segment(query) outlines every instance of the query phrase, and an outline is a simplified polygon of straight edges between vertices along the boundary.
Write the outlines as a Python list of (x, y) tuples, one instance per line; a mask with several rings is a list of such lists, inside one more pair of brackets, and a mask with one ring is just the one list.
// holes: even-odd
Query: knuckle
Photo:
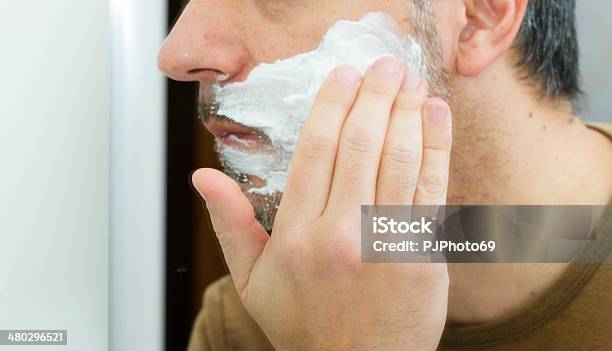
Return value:
[(452, 144), (452, 138), (450, 134), (450, 132), (448, 135), (442, 138), (441, 139), (441, 147), (444, 151), (448, 152), (451, 150)]
[(370, 82), (363, 85), (362, 89), (362, 93), (370, 95), (374, 97), (378, 98), (390, 95), (392, 88), (391, 84), (385, 81), (378, 81), (374, 82)]
[(429, 150), (433, 150), (446, 152), (450, 152), (452, 145), (452, 139), (450, 135), (446, 136), (440, 136), (433, 141), (428, 143), (426, 143), (424, 147)]
[(355, 271), (361, 264), (361, 252), (359, 247), (353, 240), (349, 240), (342, 236), (335, 237), (327, 243), (327, 257), (330, 261), (330, 267), (335, 267), (344, 271)]
[(369, 174), (368, 171), (368, 162), (363, 162), (365, 158), (363, 157), (350, 157), (352, 158), (345, 159), (342, 165), (343, 170), (346, 174), (350, 174), (355, 176), (343, 177), (339, 180), (339, 186), (343, 188), (345, 192), (354, 193), (358, 193), (362, 191), (362, 189), (365, 177)]
[(431, 171), (424, 171), (421, 175), (419, 179), (418, 186), (418, 190), (426, 195), (436, 196), (442, 194), (446, 191), (447, 183), (448, 183), (447, 179), (444, 175), (439, 172)]
[(355, 240), (354, 233), (358, 230), (352, 222), (340, 219), (333, 221), (328, 221), (324, 231), (327, 235), (321, 238), (323, 240), (317, 240), (317, 246), (316, 250), (322, 260), (321, 264), (329, 269), (338, 270), (344, 272), (349, 272), (358, 269), (361, 265), (361, 250), (359, 240)]
[(234, 254), (232, 252), (234, 249), (235, 245), (235, 237), (223, 231), (216, 231), (215, 233), (220, 247), (222, 251), (226, 257), (230, 257)]
[(395, 192), (399, 194), (404, 194), (409, 191), (414, 192), (417, 185), (418, 179), (416, 172), (407, 171), (407, 172), (400, 173), (397, 177), (394, 177), (394, 187), (396, 190)]
[(419, 166), (420, 162), (420, 152), (414, 149), (403, 143), (399, 142), (390, 142), (387, 146), (383, 151), (382, 157), (389, 162), (395, 167), (401, 168), (403, 170), (410, 170), (415, 168)]
[(344, 147), (351, 151), (358, 153), (365, 154), (373, 154), (376, 150), (376, 142), (373, 136), (370, 131), (363, 127), (354, 127), (347, 132), (343, 141)]
[(230, 223), (227, 221), (223, 221), (223, 222), (213, 219), (213, 223), (214, 231), (220, 246), (225, 255), (232, 255), (232, 252), (240, 245), (236, 241), (238, 236), (234, 234), (238, 228), (244, 228), (249, 229), (258, 224), (254, 216), (249, 216), (245, 221), (239, 221), (235, 223)]
[(337, 142), (326, 136), (322, 135), (315, 135), (315, 133), (306, 133), (303, 137), (300, 143), (300, 147), (304, 156), (310, 159), (319, 159), (324, 156), (328, 155), (334, 151), (337, 145)]
[(345, 94), (340, 94), (336, 92), (328, 91), (321, 91), (318, 97), (317, 102), (321, 106), (333, 109), (346, 109), (350, 103), (345, 97)]
[(410, 92), (401, 92), (398, 96), (394, 104), (394, 109), (398, 112), (409, 112), (420, 111), (421, 108), (424, 102), (424, 100), (421, 96), (416, 93)]

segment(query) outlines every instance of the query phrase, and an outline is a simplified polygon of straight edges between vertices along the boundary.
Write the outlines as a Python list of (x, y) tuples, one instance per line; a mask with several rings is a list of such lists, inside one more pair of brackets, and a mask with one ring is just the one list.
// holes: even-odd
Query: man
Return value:
[[(596, 350), (606, 349), (610, 346), (612, 270), (607, 264), (454, 264), (363, 264), (359, 256), (359, 204), (544, 204), (607, 205), (612, 197), (612, 144), (603, 127), (586, 127), (576, 116), (572, 105), (580, 97), (573, 0), (354, 0), (254, 1), (194, 0), (189, 3), (160, 51), (159, 66), (171, 79), (199, 81), (203, 97), (222, 75), (225, 83), (245, 80), (254, 66), (312, 50), (329, 27), (339, 19), (357, 19), (366, 13), (380, 11), (393, 15), (404, 33), (418, 38), (424, 46), (431, 75), (425, 84), (391, 57), (377, 61), (363, 77), (349, 67), (340, 67), (332, 72), (321, 89), (299, 140), (271, 238), (255, 220), (252, 206), (231, 178), (212, 170), (200, 170), (193, 175), (194, 184), (205, 200), (234, 281), (225, 278), (207, 289), (203, 309), (194, 328), (190, 349), (355, 349)], [(610, 211), (600, 220), (599, 234), (612, 232)], [(447, 100), (426, 97), (425, 85), (431, 95), (440, 95)]]

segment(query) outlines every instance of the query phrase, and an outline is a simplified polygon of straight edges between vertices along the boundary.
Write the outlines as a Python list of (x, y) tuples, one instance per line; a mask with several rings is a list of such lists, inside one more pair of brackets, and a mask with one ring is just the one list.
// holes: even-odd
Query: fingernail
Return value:
[(426, 107), (427, 118), (432, 122), (438, 124), (444, 122), (449, 111), (448, 106), (444, 103), (440, 101), (435, 101), (427, 104)]
[(373, 66), (373, 70), (378, 74), (387, 76), (392, 75), (398, 72), (401, 68), (401, 64), (399, 60), (394, 57), (385, 57), (376, 61)]
[(402, 90), (417, 90), (419, 87), (421, 83), (421, 78), (418, 76), (412, 73), (408, 72), (406, 72), (401, 87)]
[(351, 66), (340, 66), (335, 69), (334, 72), (335, 77), (338, 82), (344, 85), (353, 86), (362, 79), (361, 73), (355, 68)]

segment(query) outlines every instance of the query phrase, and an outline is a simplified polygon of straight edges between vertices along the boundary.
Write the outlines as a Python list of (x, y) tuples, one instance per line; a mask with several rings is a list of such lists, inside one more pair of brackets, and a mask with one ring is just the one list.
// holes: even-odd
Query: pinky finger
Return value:
[(445, 205), (448, 186), (450, 160), (452, 141), (452, 119), (450, 109), (448, 105), (444, 100), (437, 98), (432, 98), (424, 104), (423, 129), (423, 154), (421, 168), (417, 185), (413, 205)]

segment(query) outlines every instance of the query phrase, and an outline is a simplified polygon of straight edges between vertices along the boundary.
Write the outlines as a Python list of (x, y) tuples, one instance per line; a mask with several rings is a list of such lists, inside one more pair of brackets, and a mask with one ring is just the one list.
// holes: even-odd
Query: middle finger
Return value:
[(364, 204), (373, 204), (375, 197), (376, 183), (381, 154), (392, 107), (403, 78), (404, 68), (400, 61), (393, 57), (385, 57), (377, 61), (367, 72), (355, 103), (343, 127), (333, 177), (328, 207), (339, 207), (343, 209), (352, 206)]

